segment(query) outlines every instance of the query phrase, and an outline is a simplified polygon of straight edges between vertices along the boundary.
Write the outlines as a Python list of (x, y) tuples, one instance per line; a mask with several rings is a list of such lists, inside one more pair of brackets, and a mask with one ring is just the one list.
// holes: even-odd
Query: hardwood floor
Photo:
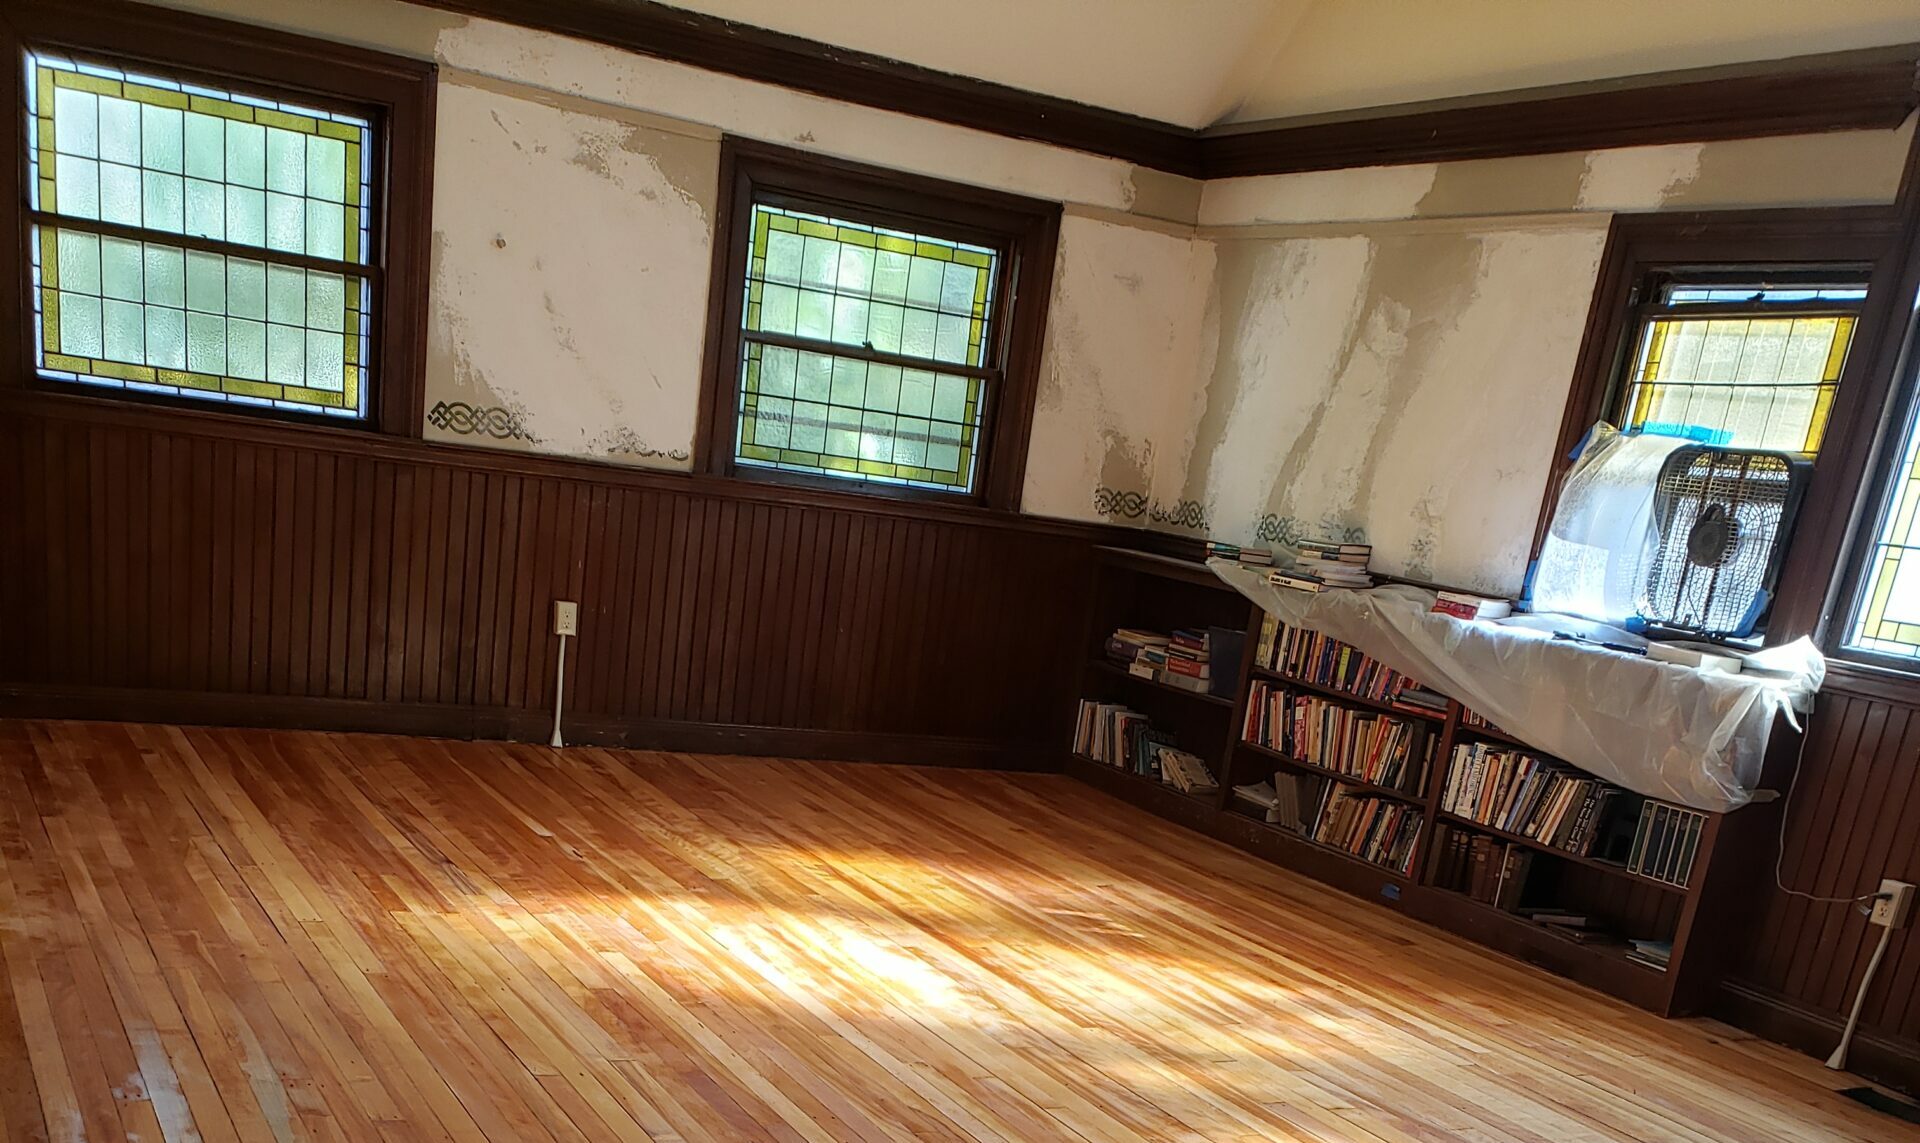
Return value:
[(1707, 1022), (1661, 1022), (1173, 828), (1061, 777), (694, 757), (377, 737), (0, 721), (0, 1123), (6, 1140), (1239, 1140), (1706, 1141), (1920, 1140), (1918, 1132), (1831, 1094), (1834, 1078), (1810, 1061)]

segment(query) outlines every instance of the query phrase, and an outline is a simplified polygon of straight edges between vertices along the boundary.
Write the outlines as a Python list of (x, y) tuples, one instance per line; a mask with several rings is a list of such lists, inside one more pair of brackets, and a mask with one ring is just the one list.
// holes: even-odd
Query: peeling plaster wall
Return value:
[(1579, 220), (1535, 227), (1474, 230), (1461, 228), (1218, 242), (1220, 343), (1203, 401), (1184, 493), (1207, 507), (1208, 534), (1249, 543), (1320, 537), (1365, 540), (1374, 545), (1376, 568), (1414, 577), (1507, 593), (1517, 591), (1605, 235), (1605, 226)]
[(1023, 498), (1025, 511), (1052, 516), (1141, 524), (1174, 509), (1192, 442), (1188, 406), (1198, 391), (1203, 348), (1203, 311), (1213, 270), (1213, 247), (1177, 230), (1153, 229), (1069, 213), (1063, 220)]
[[(449, 79), (440, 88), (438, 154), (427, 392), (428, 436), (462, 441), (476, 436), (473, 416), (458, 409), (498, 410), (479, 425), (489, 442), (573, 456), (688, 468), (696, 423), (719, 143), (556, 107)], [(486, 172), (486, 177), (444, 177), (447, 172)]]

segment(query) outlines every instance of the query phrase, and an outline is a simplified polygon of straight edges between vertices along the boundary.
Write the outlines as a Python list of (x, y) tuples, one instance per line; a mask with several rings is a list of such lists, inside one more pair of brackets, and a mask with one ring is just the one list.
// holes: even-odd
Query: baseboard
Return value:
[[(160, 723), (169, 724), (378, 733), (474, 740), (547, 742), (552, 728), (549, 713), (524, 709), (436, 704), (391, 704), (341, 699), (92, 687), (78, 688), (0, 685), (0, 717)], [(652, 750), (1028, 771), (1055, 769), (1056, 752), (1018, 743), (930, 735), (575, 716), (562, 725), (568, 743)]]
[[(1844, 1017), (1740, 981), (1725, 981), (1720, 985), (1711, 1015), (1767, 1039), (1823, 1059), (1832, 1051), (1844, 1029)], [(1849, 1054), (1847, 1071), (1909, 1094), (1920, 1090), (1920, 1042), (1857, 1030)]]

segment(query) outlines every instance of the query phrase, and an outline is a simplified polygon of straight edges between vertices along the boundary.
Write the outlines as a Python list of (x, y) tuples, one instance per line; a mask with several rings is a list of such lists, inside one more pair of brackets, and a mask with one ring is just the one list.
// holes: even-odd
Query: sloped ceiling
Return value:
[(1190, 127), (1236, 123), (1920, 40), (1920, 0), (1142, 0), (970, 0), (969, 4), (905, 0), (674, 0), (675, 6), (946, 71)]

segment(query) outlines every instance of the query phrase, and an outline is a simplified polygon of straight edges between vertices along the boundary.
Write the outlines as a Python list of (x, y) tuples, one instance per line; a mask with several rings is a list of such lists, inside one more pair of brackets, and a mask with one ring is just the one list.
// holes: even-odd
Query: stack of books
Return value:
[(1401, 803), (1351, 793), (1348, 788), (1336, 784), (1327, 795), (1317, 815), (1311, 833), (1313, 839), (1404, 875), (1409, 873), (1422, 822), (1419, 809)]
[(1206, 555), (1210, 558), (1221, 558), (1255, 566), (1270, 566), (1273, 562), (1272, 551), (1266, 549), (1250, 548), (1218, 541), (1209, 541), (1206, 546)]
[(1446, 697), (1413, 679), (1385, 666), (1352, 646), (1313, 631), (1280, 623), (1273, 615), (1265, 615), (1256, 649), (1255, 662), (1264, 668), (1315, 685), (1356, 695), (1415, 713), (1443, 716), (1449, 703)]
[(1627, 954), (1628, 959), (1663, 972), (1668, 970), (1672, 952), (1672, 942), (1660, 940), (1636, 940), (1629, 941), (1631, 947)]
[(1354, 708), (1318, 696), (1297, 694), (1256, 680), (1250, 688), (1243, 733), (1245, 740), (1311, 765), (1377, 785), (1417, 793), (1422, 788), (1430, 759), (1432, 736), (1410, 721)]
[(1502, 842), (1490, 836), (1441, 827), (1436, 836), (1436, 881), (1441, 887), (1465, 893), (1472, 898), (1508, 912), (1516, 911), (1520, 906), (1533, 855), (1523, 848)]
[(1157, 752), (1161, 780), (1184, 792), (1194, 794), (1210, 793), (1218, 789), (1218, 785), (1211, 771), (1199, 757), (1187, 752), (1167, 747)]
[(1083, 700), (1079, 706), (1073, 751), (1087, 758), (1131, 772), (1156, 777), (1160, 776), (1159, 754), (1161, 749), (1171, 745), (1170, 737), (1153, 729), (1147, 717), (1122, 705)]
[(1456, 747), (1441, 808), (1450, 814), (1504, 830), (1580, 856), (1590, 856), (1603, 831), (1603, 824), (1619, 788), (1559, 764), (1527, 753), (1484, 743), (1471, 743)]
[(1706, 820), (1704, 813), (1648, 799), (1642, 806), (1627, 863), (1630, 871), (1683, 888), (1688, 884)]
[[(1176, 630), (1169, 635), (1132, 628), (1119, 628), (1108, 639), (1104, 647), (1109, 660), (1127, 669), (1130, 674), (1197, 693), (1231, 693), (1237, 682), (1238, 664), (1245, 636), (1222, 628)], [(1216, 650), (1220, 656), (1222, 676), (1216, 680), (1214, 666)]]
[(1210, 633), (1205, 630), (1179, 629), (1171, 634), (1159, 680), (1163, 683), (1198, 693), (1210, 693), (1212, 689), (1212, 651)]
[(1371, 552), (1370, 545), (1304, 541), (1296, 545), (1297, 553), (1290, 568), (1272, 572), (1268, 579), (1276, 585), (1307, 591), (1321, 591), (1333, 588), (1371, 588), (1374, 582), (1368, 570)]
[(1519, 912), (1528, 919), (1578, 943), (1596, 945), (1620, 945), (1624, 943), (1605, 923), (1583, 912), (1557, 908), (1523, 908)]
[[(1133, 673), (1152, 678), (1165, 657), (1165, 650), (1171, 640), (1167, 635), (1145, 630), (1123, 627), (1114, 631), (1105, 643), (1105, 652), (1110, 661), (1127, 668)], [(1145, 670), (1135, 670), (1136, 664)]]

